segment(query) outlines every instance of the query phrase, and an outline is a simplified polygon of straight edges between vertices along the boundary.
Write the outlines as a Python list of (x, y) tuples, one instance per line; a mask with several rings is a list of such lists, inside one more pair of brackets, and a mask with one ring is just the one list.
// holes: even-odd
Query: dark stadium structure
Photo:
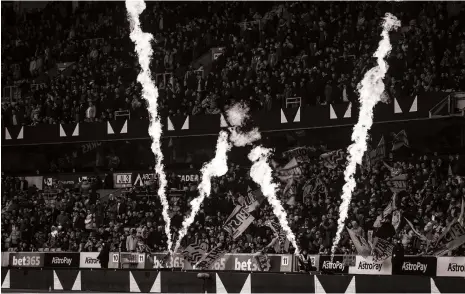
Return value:
[[(250, 126), (260, 130), (264, 147), (273, 148), (272, 162), (278, 193), (301, 252), (289, 245), (268, 202), (250, 176), (249, 146), (232, 149), (228, 154), (229, 170), (225, 176), (212, 179), (212, 190), (182, 242), (182, 250), (170, 256), (168, 250), (148, 127), (151, 120), (136, 77), (141, 69), (130, 37), (125, 2), (93, 1), (2, 1), (2, 37), (1, 208), (2, 292), (56, 292), (257, 293), (465, 293), (465, 2), (235, 2), (169, 2), (149, 1), (141, 17), (142, 31), (153, 33), (151, 70), (159, 95), (159, 109), (163, 130), (161, 142), (168, 183), (167, 193), (173, 238), (190, 210), (190, 200), (197, 198), (202, 166), (213, 158), (219, 131), (230, 128), (224, 111), (239, 102), (250, 107)], [(392, 45), (382, 101), (374, 107), (374, 124), (369, 132), (368, 149), (355, 175), (356, 183), (343, 236), (333, 259), (330, 252), (337, 227), (348, 147), (359, 112), (358, 85), (365, 73), (377, 63), (373, 56), (380, 39), (382, 17), (389, 11), (401, 21), (401, 27), (389, 34)], [(250, 223), (242, 223), (237, 239), (226, 233), (225, 226), (243, 208)], [(220, 245), (223, 251), (204, 268), (199, 267)]]

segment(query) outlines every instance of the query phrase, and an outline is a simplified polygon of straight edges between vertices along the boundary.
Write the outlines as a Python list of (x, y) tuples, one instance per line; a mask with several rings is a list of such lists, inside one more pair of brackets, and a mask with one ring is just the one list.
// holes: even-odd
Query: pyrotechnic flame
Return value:
[(142, 95), (148, 104), (148, 108), (151, 118), (149, 129), (149, 134), (152, 139), (152, 143), (151, 148), (156, 160), (155, 171), (158, 177), (159, 185), (158, 193), (162, 206), (162, 214), (165, 224), (165, 232), (167, 239), (168, 251), (172, 253), (172, 238), (170, 229), (171, 221), (168, 213), (169, 205), (166, 195), (166, 190), (167, 182), (163, 164), (163, 155), (160, 142), (162, 131), (162, 126), (158, 112), (158, 92), (156, 87), (152, 80), (151, 72), (149, 67), (153, 51), (151, 46), (151, 42), (153, 38), (152, 34), (143, 32), (141, 28), (139, 16), (145, 10), (146, 6), (144, 0), (131, 0), (126, 2), (126, 7), (128, 14), (128, 19), (130, 23), (130, 38), (134, 43), (141, 70), (136, 80), (142, 84)]
[(191, 211), (188, 217), (183, 222), (175, 246), (174, 253), (179, 249), (183, 237), (187, 234), (187, 230), (194, 221), (195, 217), (200, 209), (200, 207), (204, 200), (210, 196), (211, 192), (211, 181), (212, 177), (219, 177), (224, 175), (228, 172), (227, 159), (227, 153), (231, 148), (228, 138), (228, 133), (224, 131), (221, 131), (218, 138), (215, 156), (211, 161), (204, 165), (201, 171), (201, 182), (198, 187), (199, 191), (199, 196), (194, 199), (190, 202), (191, 207)]
[(333, 257), (341, 236), (344, 227), (344, 223), (348, 215), (348, 210), (352, 195), (353, 190), (355, 189), (356, 183), (354, 177), (357, 164), (362, 164), (362, 158), (367, 149), (367, 138), (368, 132), (373, 123), (373, 110), (375, 106), (381, 99), (385, 87), (383, 81), (387, 71), (388, 66), (384, 59), (392, 49), (389, 38), (389, 31), (396, 29), (400, 26), (400, 22), (396, 17), (391, 14), (387, 13), (384, 18), (382, 34), (381, 32), (382, 39), (379, 43), (378, 48), (374, 55), (377, 59), (377, 66), (371, 69), (366, 73), (359, 86), (360, 98), (359, 96), (360, 106), (359, 119), (353, 130), (352, 137), (353, 144), (348, 147), (348, 161), (344, 175), (346, 183), (343, 187), (342, 202), (339, 211), (339, 215), (338, 226), (331, 252)]

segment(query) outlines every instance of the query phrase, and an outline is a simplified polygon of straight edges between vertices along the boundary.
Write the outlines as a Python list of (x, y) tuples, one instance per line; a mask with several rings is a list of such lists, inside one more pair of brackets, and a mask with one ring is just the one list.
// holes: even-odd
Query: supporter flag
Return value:
[(206, 270), (210, 268), (216, 260), (223, 256), (226, 252), (223, 245), (219, 244), (209, 252), (194, 265), (195, 269)]
[(295, 158), (294, 158), (290, 160), (288, 164), (287, 164), (283, 167), (279, 169), (278, 170), (278, 178), (283, 182), (288, 180), (291, 178), (300, 177), (302, 174), (302, 169), (299, 164)]
[(271, 267), (270, 259), (268, 255), (262, 251), (261, 251), (254, 255), (254, 259), (256, 260), (257, 264), (261, 271), (269, 271)]
[(464, 222), (465, 215), (464, 217), (465, 209), (465, 201), (462, 197), (461, 210), (458, 220), (459, 224), (463, 227), (465, 227), (465, 220)]
[(397, 232), (401, 222), (402, 214), (400, 210), (395, 210), (392, 214), (392, 220), (391, 222), (393, 226), (396, 231)]
[(394, 151), (398, 150), (404, 146), (410, 148), (409, 143), (406, 131), (405, 130), (401, 130), (396, 136), (395, 134), (392, 144), (393, 144), (392, 151)]
[(208, 250), (208, 246), (205, 242), (201, 242), (197, 240), (195, 242), (188, 245), (182, 252), (182, 254), (185, 260), (186, 260), (193, 265), (194, 265), (202, 259), (205, 255), (207, 250)]
[(384, 158), (386, 154), (386, 146), (384, 138), (384, 136), (382, 136), (376, 148), (376, 149), (371, 150), (369, 154), (370, 165), (373, 165)]
[(436, 250), (434, 254), (436, 256), (442, 256), (447, 254), (451, 251), (459, 247), (465, 243), (465, 228), (461, 225), (457, 219), (454, 219), (448, 226), (446, 229), (438, 239), (437, 243), (435, 244)]
[(347, 228), (347, 230), (354, 245), (359, 255), (366, 257), (370, 255), (371, 251), (371, 247), (370, 245), (363, 236), (358, 235), (351, 229)]
[(383, 261), (392, 256), (394, 247), (395, 246), (388, 241), (384, 239), (376, 237), (374, 240), (373, 245), (372, 256), (373, 254), (373, 261), (376, 262)]
[(231, 214), (225, 222), (223, 228), (226, 232), (230, 234), (233, 239), (237, 239), (248, 227), (253, 221), (254, 217), (248, 212), (247, 208), (242, 207), (241, 205), (237, 205)]
[(334, 169), (340, 164), (344, 161), (344, 151), (342, 149), (336, 150), (325, 153), (319, 156), (323, 161), (324, 159), (324, 166), (330, 169)]
[(413, 232), (420, 240), (424, 241), (428, 241), (428, 239), (423, 235), (415, 229), (413, 225), (408, 219), (404, 218), (405, 219), (407, 223), (410, 227)]
[(391, 201), (389, 203), (386, 207), (383, 212), (383, 216), (384, 218), (391, 214), (394, 210), (396, 210), (397, 193), (394, 192), (392, 195)]
[(251, 190), (249, 186), (249, 191), (250, 191), (247, 196), (247, 197), (244, 198), (244, 203), (248, 212), (250, 213), (258, 209), (259, 207), (263, 202), (265, 198), (263, 194), (260, 189), (252, 190)]
[(325, 183), (319, 178), (317, 178), (313, 177), (313, 178), (308, 179), (303, 188), (303, 199), (309, 198), (313, 200), (313, 195), (316, 194), (322, 194), (327, 193), (327, 187)]
[(306, 146), (302, 147), (297, 147), (287, 151), (283, 152), (283, 156), (286, 158), (295, 158), (299, 163), (304, 162), (309, 162), (311, 157), (312, 158), (318, 156), (318, 152), (316, 148), (311, 146)]
[(274, 245), (275, 252), (287, 252), (289, 249), (289, 245), (290, 245), (289, 241), (286, 236), (286, 233), (282, 229), (279, 224), (273, 221), (266, 220), (265, 225), (271, 228), (271, 229), (275, 234), (278, 238), (278, 243), (277, 241)]
[(408, 175), (406, 174), (402, 174), (392, 177), (388, 183), (388, 185), (393, 193), (398, 193), (407, 189), (407, 185)]

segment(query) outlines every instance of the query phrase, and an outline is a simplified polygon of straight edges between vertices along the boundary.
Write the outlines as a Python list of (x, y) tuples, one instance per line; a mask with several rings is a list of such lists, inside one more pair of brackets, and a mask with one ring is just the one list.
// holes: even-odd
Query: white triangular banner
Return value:
[(161, 272), (158, 272), (158, 274), (150, 291), (150, 293), (161, 293), (161, 282), (160, 280)]
[(114, 131), (110, 123), (111, 122), (107, 122), (107, 134), (114, 134)]
[(316, 275), (314, 276), (315, 292), (315, 293), (322, 294), (326, 294), (326, 293), (325, 289), (324, 289)]
[(353, 103), (349, 103), (348, 107), (344, 115), (344, 118), (350, 118), (352, 114), (351, 108), (352, 104)]
[(282, 109), (281, 110), (281, 123), (288, 123), (288, 122), (284, 113)]
[(176, 130), (174, 128), (174, 126), (170, 118), (168, 116), (167, 119), (168, 127), (168, 131), (172, 131)]
[(332, 105), (330, 104), (329, 103), (330, 109), (330, 119), (337, 119), (337, 116)]
[(220, 127), (223, 128), (228, 127), (228, 125), (223, 114), (221, 114), (220, 121)]
[(81, 272), (79, 271), (75, 281), (73, 285), (71, 290), (74, 291), (81, 291)]
[(63, 286), (62, 286), (61, 282), (58, 277), (55, 270), (53, 272), (54, 275), (53, 280), (54, 278), (54, 283), (53, 290), (63, 290)]
[(430, 278), (431, 292), (431, 294), (439, 294), (441, 293), (437, 287), (433, 279), (434, 278)]
[(181, 129), (184, 130), (188, 130), (189, 128), (189, 116), (187, 116), (185, 121)]
[(356, 292), (356, 283), (355, 285), (356, 281), (355, 277), (356, 276), (352, 277), (352, 279), (345, 292), (347, 294), (355, 294)]
[(1, 286), (2, 289), (9, 289), (10, 287), (10, 272), (7, 268), (7, 273), (3, 282)]
[(11, 140), (12, 138), (8, 130), (9, 129), (5, 127), (5, 140)]
[(73, 137), (79, 136), (79, 123), (77, 123), (75, 128), (72, 134)]
[(413, 102), (409, 111), (410, 112), (416, 112), (418, 111), (418, 107), (417, 96), (415, 96), (415, 98)]
[(128, 131), (128, 126), (127, 128), (128, 120), (125, 120), (125, 122), (121, 130), (120, 134), (126, 134)]
[(251, 291), (251, 275), (249, 274), (240, 292), (240, 294), (249, 294), (253, 293)]
[(294, 123), (302, 121), (301, 120), (301, 107), (299, 107), (296, 114), (294, 119)]
[(394, 98), (394, 112), (397, 113), (402, 113), (402, 111), (400, 107), (396, 98)]
[(60, 134), (60, 137), (66, 137), (66, 134), (61, 124), (60, 125), (60, 132), (59, 130)]
[(24, 137), (24, 132), (23, 134), (24, 128), (25, 127), (21, 127), (20, 131), (18, 135), (17, 139), (23, 139)]
[(228, 293), (217, 272), (216, 275), (216, 293), (219, 294), (226, 294)]
[(132, 272), (130, 271), (129, 270), (130, 278), (130, 292), (136, 292), (140, 293), (141, 292), (139, 287), (133, 276)]

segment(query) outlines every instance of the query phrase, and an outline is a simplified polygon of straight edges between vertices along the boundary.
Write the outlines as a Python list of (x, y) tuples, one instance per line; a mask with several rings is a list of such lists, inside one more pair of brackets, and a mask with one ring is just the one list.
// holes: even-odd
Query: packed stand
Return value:
[[(191, 3), (149, 2), (141, 17), (144, 30), (154, 33), (152, 70), (161, 96), (161, 111), (163, 115), (190, 115), (218, 113), (222, 106), (238, 100), (248, 100), (253, 109), (268, 109), (286, 107), (285, 98), (300, 97), (302, 105), (312, 105), (356, 101), (356, 87), (366, 71), (374, 65), (373, 53), (376, 49), (379, 38), (381, 17), (388, 11), (393, 12), (402, 22), (402, 28), (391, 35), (393, 50), (388, 60), (390, 67), (386, 81), (388, 100), (425, 92), (463, 90), (465, 71), (464, 5), (460, 3), (431, 2), (425, 3), (357, 3), (335, 2), (321, 3), (289, 2), (283, 3), (215, 2)], [(115, 118), (115, 111), (120, 111), (134, 119), (147, 118), (146, 104), (141, 97), (140, 85), (135, 82), (138, 67), (133, 45), (129, 38), (129, 27), (126, 17), (124, 3), (107, 3), (84, 2), (74, 11), (63, 4), (54, 3), (47, 6), (43, 13), (37, 13), (18, 24), (18, 34), (1, 28), (7, 38), (2, 39), (2, 56), (10, 56), (2, 68), (2, 84), (22, 78), (29, 82), (21, 85), (22, 96), (17, 102), (4, 104), (2, 110), (5, 120), (12, 125), (110, 120)], [(59, 62), (74, 62), (70, 69), (49, 80), (33, 86), (31, 78)], [(195, 62), (212, 48), (224, 48), (213, 64)], [(18, 52), (27, 57), (14, 70), (10, 69)], [(46, 38), (43, 31), (57, 28), (57, 32)]]
[[(141, 188), (129, 188), (121, 194), (114, 193), (102, 200), (95, 190), (101, 188), (102, 179), (83, 181), (74, 189), (62, 189), (58, 186), (42, 191), (18, 178), (2, 177), (2, 250), (11, 251), (61, 250), (62, 251), (98, 251), (104, 241), (110, 243), (112, 251), (143, 251), (159, 252), (167, 249), (160, 203), (156, 194), (156, 182), (152, 180)], [(390, 215), (383, 218), (383, 212), (392, 198), (392, 193), (388, 184), (393, 175), (408, 174), (407, 191), (398, 193), (396, 205), (404, 218), (412, 222), (417, 231), (432, 239), (437, 238), (452, 221), (460, 217), (460, 207), (465, 195), (465, 182), (463, 178), (450, 175), (449, 165), (454, 166), (460, 159), (459, 155), (444, 156), (432, 155), (415, 155), (415, 156), (379, 162), (372, 167), (360, 170), (356, 177), (357, 184), (350, 207), (347, 226), (368, 240), (370, 231), (376, 236), (392, 241), (399, 240), (404, 244), (407, 254), (417, 255), (431, 253), (424, 242), (418, 239), (405, 221), (401, 221), (398, 229), (394, 228)], [(338, 161), (336, 165), (328, 166), (326, 160), (318, 156), (302, 163), (303, 176), (282, 184), (278, 195), (286, 209), (291, 227), (298, 239), (299, 246), (313, 254), (328, 254), (335, 234), (345, 165), (344, 160)], [(274, 237), (273, 231), (265, 224), (267, 220), (276, 220), (269, 205), (265, 202), (256, 213), (256, 219), (241, 237), (233, 241), (222, 229), (222, 225), (237, 204), (244, 205), (244, 197), (258, 188), (249, 178), (248, 169), (233, 165), (224, 177), (213, 179), (211, 196), (204, 203), (183, 244), (196, 239), (203, 240), (212, 247), (224, 239), (228, 252), (247, 253), (257, 252), (267, 246)], [(197, 177), (190, 181), (184, 181), (174, 173), (168, 175), (168, 193), (172, 230), (174, 236), (188, 210), (190, 200), (197, 196)], [(345, 230), (338, 252), (342, 254), (356, 254), (356, 249)], [(449, 253), (455, 255), (465, 254), (465, 246), (463, 245)]]

